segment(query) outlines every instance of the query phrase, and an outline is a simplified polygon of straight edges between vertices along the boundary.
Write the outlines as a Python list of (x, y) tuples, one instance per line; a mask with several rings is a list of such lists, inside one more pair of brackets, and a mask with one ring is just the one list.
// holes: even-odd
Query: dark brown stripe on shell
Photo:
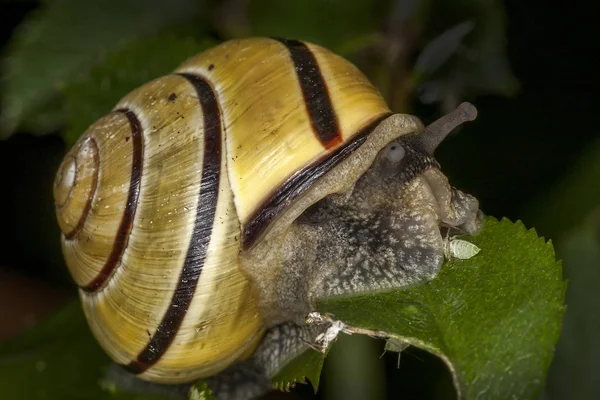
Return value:
[(349, 156), (359, 147), (363, 144), (369, 135), (381, 121), (390, 116), (392, 113), (386, 113), (368, 124), (364, 127), (348, 142), (344, 146), (329, 154), (297, 172), (286, 181), (275, 191), (268, 198), (244, 227), (243, 234), (243, 249), (250, 249), (256, 242), (266, 231), (268, 227), (275, 218), (278, 215), (301, 195), (309, 189), (313, 183)]
[[(93, 147), (93, 158), (94, 168), (96, 172), (93, 176), (92, 185), (91, 183), (90, 188), (84, 209), (76, 225), (72, 230), (65, 234), (65, 240), (73, 240), (79, 233), (82, 230), (88, 215), (91, 209), (92, 202), (97, 188), (99, 163), (98, 148), (96, 142), (92, 139), (89, 140)], [(77, 184), (77, 178), (78, 172), (77, 157), (74, 157), (75, 171), (74, 183), (70, 189), (69, 194), (66, 198), (70, 195), (70, 193)], [(64, 206), (64, 204), (60, 207)]]
[(217, 206), (219, 185), (221, 170), (222, 134), (221, 115), (216, 96), (211, 86), (201, 77), (191, 74), (184, 73), (178, 74), (189, 81), (195, 88), (202, 108), (204, 119), (204, 150), (201, 182), (198, 203), (192, 236), (180, 277), (169, 306), (156, 331), (146, 346), (135, 359), (125, 367), (137, 375), (142, 373), (158, 362), (170, 346), (177, 334), (193, 298), (200, 275), (203, 268), (212, 232)]
[(306, 44), (296, 40), (276, 39), (286, 46), (290, 53), (300, 85), (303, 95), (305, 105), (310, 118), (312, 128), (315, 134), (321, 143), (327, 150), (337, 146), (342, 142), (342, 138), (337, 117), (332, 105), (328, 89), (315, 57)]
[(132, 141), (132, 159), (130, 184), (124, 211), (113, 243), (111, 252), (100, 272), (93, 280), (81, 288), (86, 292), (94, 293), (104, 287), (109, 278), (113, 275), (115, 269), (120, 263), (124, 252), (126, 248), (133, 225), (133, 222), (138, 203), (140, 190), (143, 165), (143, 133), (141, 124), (138, 118), (134, 112), (128, 109), (119, 109), (115, 112), (122, 113), (127, 118), (130, 126)]

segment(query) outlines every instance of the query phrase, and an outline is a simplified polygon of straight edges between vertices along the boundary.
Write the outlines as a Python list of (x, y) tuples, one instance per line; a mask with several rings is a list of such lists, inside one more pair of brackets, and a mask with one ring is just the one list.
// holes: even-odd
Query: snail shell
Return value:
[(227, 42), (186, 61), (172, 74), (156, 79), (127, 94), (111, 112), (89, 127), (65, 157), (55, 179), (54, 194), (65, 260), (79, 290), (83, 307), (92, 331), (106, 352), (116, 361), (145, 379), (165, 383), (177, 383), (212, 375), (252, 353), (264, 333), (266, 325), (258, 311), (256, 294), (239, 267), (239, 253), (257, 244), (281, 214), (319, 178), (358, 148), (376, 125), (391, 113), (380, 94), (351, 63), (316, 45), (295, 41), (255, 38)]

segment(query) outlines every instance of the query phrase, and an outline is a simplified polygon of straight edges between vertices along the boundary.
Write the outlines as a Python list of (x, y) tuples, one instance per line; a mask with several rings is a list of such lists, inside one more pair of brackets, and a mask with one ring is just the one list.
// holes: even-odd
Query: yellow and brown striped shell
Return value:
[(257, 38), (226, 42), (187, 61), (172, 74), (147, 83), (122, 99), (113, 110), (90, 127), (66, 156), (57, 175), (54, 188), (58, 220), (63, 233), (62, 244), (66, 262), (79, 289), (84, 309), (94, 335), (113, 359), (148, 380), (175, 383), (211, 375), (253, 352), (265, 329), (250, 284), (238, 267), (239, 253), (257, 243), (281, 213), (315, 182), (362, 144), (372, 129), (391, 112), (377, 91), (353, 65), (319, 46), (302, 42)]

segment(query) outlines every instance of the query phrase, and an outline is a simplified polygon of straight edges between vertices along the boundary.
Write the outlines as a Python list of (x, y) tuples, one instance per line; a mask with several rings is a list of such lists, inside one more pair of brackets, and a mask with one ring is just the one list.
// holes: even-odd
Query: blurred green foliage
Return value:
[(600, 302), (600, 270), (599, 266), (600, 254), (600, 207), (590, 213), (582, 224), (571, 230), (562, 243), (559, 249), (564, 259), (564, 275), (569, 281), (569, 286), (576, 290), (569, 290), (567, 296), (568, 312), (565, 317), (563, 331), (548, 378), (548, 390), (546, 395), (548, 399), (579, 399), (600, 397), (600, 387), (596, 384), (597, 372), (600, 367), (600, 314), (596, 312), (596, 307)]
[(562, 236), (571, 235), (571, 230), (576, 229), (588, 218), (588, 214), (600, 206), (600, 140), (595, 140), (585, 149), (579, 158), (565, 173), (553, 188), (542, 193), (538, 200), (534, 201), (527, 212), (537, 223), (537, 227), (551, 237), (568, 240)]
[[(321, 390), (323, 398), (330, 400), (357, 399), (363, 399), (378, 400), (387, 398), (385, 387), (386, 379), (385, 366), (381, 361), (381, 347), (379, 342), (374, 338), (363, 335), (349, 335), (341, 333), (328, 353), (323, 373), (328, 377), (326, 384)], [(338, 369), (344, 365), (343, 372)], [(352, 386), (347, 384), (353, 382)]]
[(154, 33), (199, 13), (201, 2), (193, 0), (178, 1), (178, 7), (165, 7), (166, 3), (160, 0), (153, 0), (141, 2), (133, 0), (96, 2), (96, 1), (60, 0), (46, 3), (23, 23), (15, 34), (13, 40), (3, 61), (4, 72), (2, 126), (5, 135), (24, 123), (28, 129), (43, 133), (56, 128), (63, 120), (64, 113), (58, 111), (60, 102), (59, 93), (76, 80), (84, 78), (91, 67), (102, 61), (107, 54), (124, 46), (132, 40)]
[(102, 381), (110, 361), (107, 356), (96, 343), (90, 332), (79, 302), (73, 302), (47, 321), (17, 338), (0, 344), (0, 378), (2, 399), (105, 399), (158, 400), (159, 396), (145, 396), (122, 392)]

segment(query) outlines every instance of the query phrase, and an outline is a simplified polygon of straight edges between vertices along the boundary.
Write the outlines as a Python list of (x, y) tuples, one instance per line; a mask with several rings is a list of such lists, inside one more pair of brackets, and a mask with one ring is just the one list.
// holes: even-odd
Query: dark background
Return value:
[[(454, 185), (478, 197), (487, 214), (522, 221), (529, 227), (535, 227), (541, 235), (560, 241), (562, 235), (580, 222), (582, 210), (565, 209), (559, 219), (566, 221), (557, 227), (552, 221), (558, 216), (538, 212), (569, 175), (587, 149), (600, 138), (600, 129), (597, 122), (600, 52), (597, 17), (583, 2), (539, 1), (505, 1), (507, 16), (507, 46), (511, 67), (520, 84), (520, 91), (513, 97), (479, 96), (474, 101), (479, 110), (479, 120), (464, 128), (453, 140), (444, 143), (437, 152), (438, 158)], [(51, 193), (51, 186), (55, 171), (66, 149), (59, 133), (41, 136), (20, 132), (0, 142), (0, 250), (0, 340), (9, 337), (59, 306), (74, 293), (61, 259)], [(387, 374), (386, 387), (389, 398), (433, 398), (451, 387), (448, 373), (437, 359), (421, 351), (411, 350), (402, 356), (401, 368), (396, 370), (396, 355), (384, 355)], [(0, 1), (0, 46), (5, 46), (16, 26), (39, 4), (28, 1)], [(436, 110), (431, 106), (417, 105), (416, 110), (425, 121), (434, 119)], [(326, 369), (322, 393), (327, 393), (328, 373)], [(374, 348), (373, 353), (380, 351), (380, 343), (366, 344)], [(299, 392), (309, 397), (310, 387), (302, 387)], [(596, 205), (600, 205), (600, 199), (591, 199)]]

